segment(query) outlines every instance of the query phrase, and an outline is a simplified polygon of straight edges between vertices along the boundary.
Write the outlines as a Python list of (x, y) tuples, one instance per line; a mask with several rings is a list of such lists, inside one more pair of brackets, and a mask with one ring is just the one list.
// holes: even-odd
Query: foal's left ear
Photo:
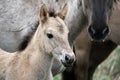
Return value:
[(40, 12), (40, 19), (43, 23), (47, 20), (49, 15), (48, 16), (48, 11), (46, 5), (44, 3), (41, 7)]
[(62, 9), (57, 15), (58, 16), (62, 19), (64, 20), (67, 14), (68, 9), (67, 2)]

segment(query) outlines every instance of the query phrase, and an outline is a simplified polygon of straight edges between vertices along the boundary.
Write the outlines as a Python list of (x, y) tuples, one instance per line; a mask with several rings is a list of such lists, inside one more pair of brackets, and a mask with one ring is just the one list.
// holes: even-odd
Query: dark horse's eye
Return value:
[(54, 37), (53, 36), (51, 33), (47, 33), (47, 37), (50, 39)]

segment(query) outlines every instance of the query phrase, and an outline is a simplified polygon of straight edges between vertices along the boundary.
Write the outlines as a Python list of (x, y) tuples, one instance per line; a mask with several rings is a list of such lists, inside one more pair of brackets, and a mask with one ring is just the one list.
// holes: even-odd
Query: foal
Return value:
[(55, 16), (50, 16), (45, 5), (43, 5), (40, 10), (40, 24), (37, 29), (34, 35), (28, 44), (24, 51), (19, 51), (13, 54), (11, 54), (7, 52), (1, 50), (0, 57), (0, 80), (53, 80), (53, 78), (51, 72), (51, 68), (54, 57), (55, 58), (59, 59), (63, 64), (63, 65), (68, 66), (72, 65), (75, 59), (74, 53), (73, 52), (69, 45), (68, 38), (68, 29), (63, 20), (65, 18), (67, 11), (67, 5), (65, 5), (63, 9)]

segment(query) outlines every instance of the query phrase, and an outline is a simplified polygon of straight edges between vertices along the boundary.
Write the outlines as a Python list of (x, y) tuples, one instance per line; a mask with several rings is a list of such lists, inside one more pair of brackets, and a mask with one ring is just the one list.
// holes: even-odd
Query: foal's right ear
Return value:
[(43, 23), (47, 20), (49, 15), (48, 14), (47, 8), (45, 4), (44, 3), (41, 7), (40, 12), (40, 19), (42, 23), (43, 21)]
[(67, 3), (66, 3), (60, 12), (57, 14), (60, 18), (64, 20), (66, 16), (68, 11), (68, 7)]

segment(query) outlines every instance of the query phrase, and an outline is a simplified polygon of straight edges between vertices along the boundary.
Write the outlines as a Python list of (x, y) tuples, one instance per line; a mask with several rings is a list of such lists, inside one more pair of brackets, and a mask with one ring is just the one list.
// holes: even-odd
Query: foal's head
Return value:
[(113, 3), (117, 1), (118, 0), (82, 0), (83, 4), (83, 7), (85, 12), (88, 16), (89, 23), (88, 32), (89, 36), (90, 34), (90, 38), (96, 41), (104, 41), (104, 40), (109, 33), (110, 30), (109, 29), (108, 20), (109, 22), (109, 17), (111, 14), (112, 9), (113, 5)]
[(67, 13), (67, 5), (65, 5), (61, 11), (57, 13), (52, 13), (48, 11), (47, 10), (46, 6), (44, 5), (43, 5), (40, 10), (40, 16), (41, 26), (43, 30), (44, 42), (43, 44), (46, 46), (44, 47), (47, 53), (51, 53), (49, 54), (56, 58), (60, 60), (63, 64), (65, 66), (71, 66), (75, 60), (75, 56), (71, 48), (70, 47), (68, 40), (68, 32), (69, 32), (68, 28), (65, 24), (63, 20), (64, 20)]

